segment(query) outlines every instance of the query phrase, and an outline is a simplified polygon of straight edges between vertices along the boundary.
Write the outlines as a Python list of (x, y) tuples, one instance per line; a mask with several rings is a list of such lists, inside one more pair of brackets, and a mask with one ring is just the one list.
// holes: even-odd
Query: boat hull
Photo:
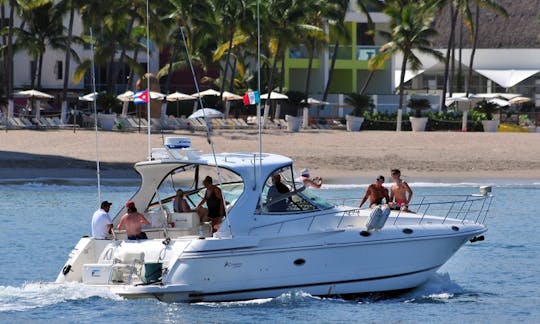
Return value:
[(269, 242), (263, 242), (255, 248), (214, 251), (185, 252), (169, 270), (162, 283), (154, 285), (138, 286), (111, 286), (111, 291), (126, 298), (154, 297), (167, 302), (227, 301), (275, 297), (291, 291), (302, 291), (315, 296), (332, 296), (403, 290), (416, 287), (427, 281), (466, 241), (483, 231), (476, 231), (457, 235), (442, 235), (438, 237), (420, 237), (412, 239), (397, 239), (361, 241), (342, 243), (331, 242), (330, 238), (342, 236), (341, 240), (346, 242), (346, 237), (359, 233), (336, 233), (328, 235), (328, 243), (310, 245), (308, 240), (302, 247), (283, 246), (279, 247)]

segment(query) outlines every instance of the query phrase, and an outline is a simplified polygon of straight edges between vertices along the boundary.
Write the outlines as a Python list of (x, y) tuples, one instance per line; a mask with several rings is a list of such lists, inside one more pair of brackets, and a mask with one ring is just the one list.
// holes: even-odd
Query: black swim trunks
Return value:
[(133, 240), (148, 239), (147, 234), (146, 236), (145, 232), (142, 232), (137, 235), (128, 236), (128, 240)]

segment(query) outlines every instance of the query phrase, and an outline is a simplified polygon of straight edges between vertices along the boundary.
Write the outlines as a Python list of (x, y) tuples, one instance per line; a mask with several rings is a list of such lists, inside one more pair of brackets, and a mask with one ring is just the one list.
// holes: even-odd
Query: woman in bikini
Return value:
[(407, 183), (400, 178), (401, 174), (400, 170), (396, 169), (391, 169), (391, 175), (395, 183), (391, 186), (390, 200), (392, 205), (392, 209), (401, 210), (401, 211), (412, 212), (408, 209), (408, 205), (412, 199), (413, 192)]
[[(225, 211), (223, 199), (221, 191), (217, 186), (212, 184), (213, 180), (209, 175), (203, 181), (203, 185), (205, 186), (206, 190), (205, 196), (197, 206), (197, 210), (202, 223), (208, 219), (211, 221), (214, 232), (218, 229), (224, 215), (225, 215)], [(207, 208), (202, 207), (205, 202), (207, 207)]]

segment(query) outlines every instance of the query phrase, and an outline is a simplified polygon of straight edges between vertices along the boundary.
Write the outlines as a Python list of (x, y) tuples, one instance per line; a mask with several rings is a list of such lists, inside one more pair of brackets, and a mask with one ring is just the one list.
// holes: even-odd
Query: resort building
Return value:
[[(540, 0), (525, 1), (499, 0), (500, 4), (508, 11), (510, 18), (505, 18), (481, 7), (478, 43), (474, 59), (472, 79), (468, 81), (467, 74), (472, 48), (470, 32), (459, 19), (450, 76), (452, 87), (448, 87), (448, 94), (464, 92), (465, 86), (470, 83), (470, 93), (499, 92), (518, 93), (535, 99), (536, 104), (540, 104), (540, 46), (540, 25), (536, 16), (540, 9)], [(395, 110), (397, 103), (396, 91), (400, 77), (401, 55), (397, 55), (383, 67), (375, 72), (366, 87), (369, 74), (368, 61), (386, 41), (375, 34), (366, 34), (368, 18), (359, 11), (355, 1), (351, 1), (345, 20), (351, 36), (349, 41), (340, 38), (333, 74), (329, 73), (337, 37), (330, 23), (325, 27), (329, 37), (329, 45), (318, 53), (312, 63), (309, 87), (310, 96), (320, 99), (331, 76), (328, 101), (342, 105), (344, 94), (361, 91), (365, 87), (364, 93), (373, 95), (378, 110)], [(418, 54), (424, 66), (416, 72), (408, 68), (405, 78), (407, 95), (420, 93), (434, 97), (434, 107), (440, 107), (444, 76), (444, 64), (432, 58)], [(58, 98), (64, 83), (65, 61), (65, 51), (49, 48), (44, 52), (41, 76), (41, 90), (55, 94)], [(305, 91), (309, 62), (306, 47), (290, 48), (285, 59), (283, 85), (288, 90)], [(37, 62), (25, 51), (17, 51), (14, 60), (14, 91), (31, 88), (32, 77), (36, 75)], [(449, 34), (449, 10), (443, 10), (434, 26), (439, 32), (433, 46), (445, 55)], [(70, 77), (68, 87), (74, 99), (92, 88), (89, 73), (81, 81), (74, 83)], [(126, 91), (129, 85), (127, 64), (120, 64), (115, 93)], [(115, 62), (95, 71), (97, 90), (103, 90), (108, 81), (109, 69), (114, 68)], [(389, 18), (379, 12), (371, 12), (370, 16), (379, 30), (388, 28)], [(163, 65), (155, 48), (151, 48), (150, 71), (158, 71)], [(74, 50), (82, 60), (90, 58), (92, 52), (90, 47), (74, 45)], [(82, 31), (82, 20), (75, 14), (74, 35), (80, 35)], [(146, 54), (139, 54), (137, 61), (146, 68)], [(343, 109), (337, 111), (333, 110), (326, 113), (343, 115)], [(74, 71), (78, 64), (72, 60), (70, 71)], [(6, 26), (7, 22), (4, 14), (0, 26)], [(69, 18), (67, 14), (63, 19), (66, 27)], [(5, 76), (0, 76), (0, 82), (5, 82)], [(116, 62), (121, 54), (116, 53)], [(15, 25), (21, 24), (16, 18)]]

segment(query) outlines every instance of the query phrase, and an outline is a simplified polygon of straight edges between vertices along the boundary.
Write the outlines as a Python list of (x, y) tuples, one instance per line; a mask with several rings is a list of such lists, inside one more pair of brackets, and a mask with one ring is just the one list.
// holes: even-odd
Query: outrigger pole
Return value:
[(150, 64), (149, 41), (149, 1), (147, 0), (146, 3), (146, 44), (147, 66), (147, 74), (146, 72), (148, 98), (147, 103), (147, 134), (148, 154), (148, 158), (149, 162), (152, 158), (151, 153), (151, 115), (150, 117), (151, 109), (151, 97), (150, 80), (149, 76), (150, 70)]
[[(93, 104), (95, 133), (96, 153), (96, 170), (97, 178), (98, 200), (98, 206), (100, 205), (101, 201), (100, 176), (100, 164), (99, 149), (98, 130), (98, 126), (97, 103), (97, 94), (95, 99), (94, 97)], [(91, 70), (92, 88), (93, 93), (96, 94), (95, 76), (94, 53), (94, 41), (93, 37), (92, 28), (90, 28), (91, 50), (91, 62), (92, 68)]]

